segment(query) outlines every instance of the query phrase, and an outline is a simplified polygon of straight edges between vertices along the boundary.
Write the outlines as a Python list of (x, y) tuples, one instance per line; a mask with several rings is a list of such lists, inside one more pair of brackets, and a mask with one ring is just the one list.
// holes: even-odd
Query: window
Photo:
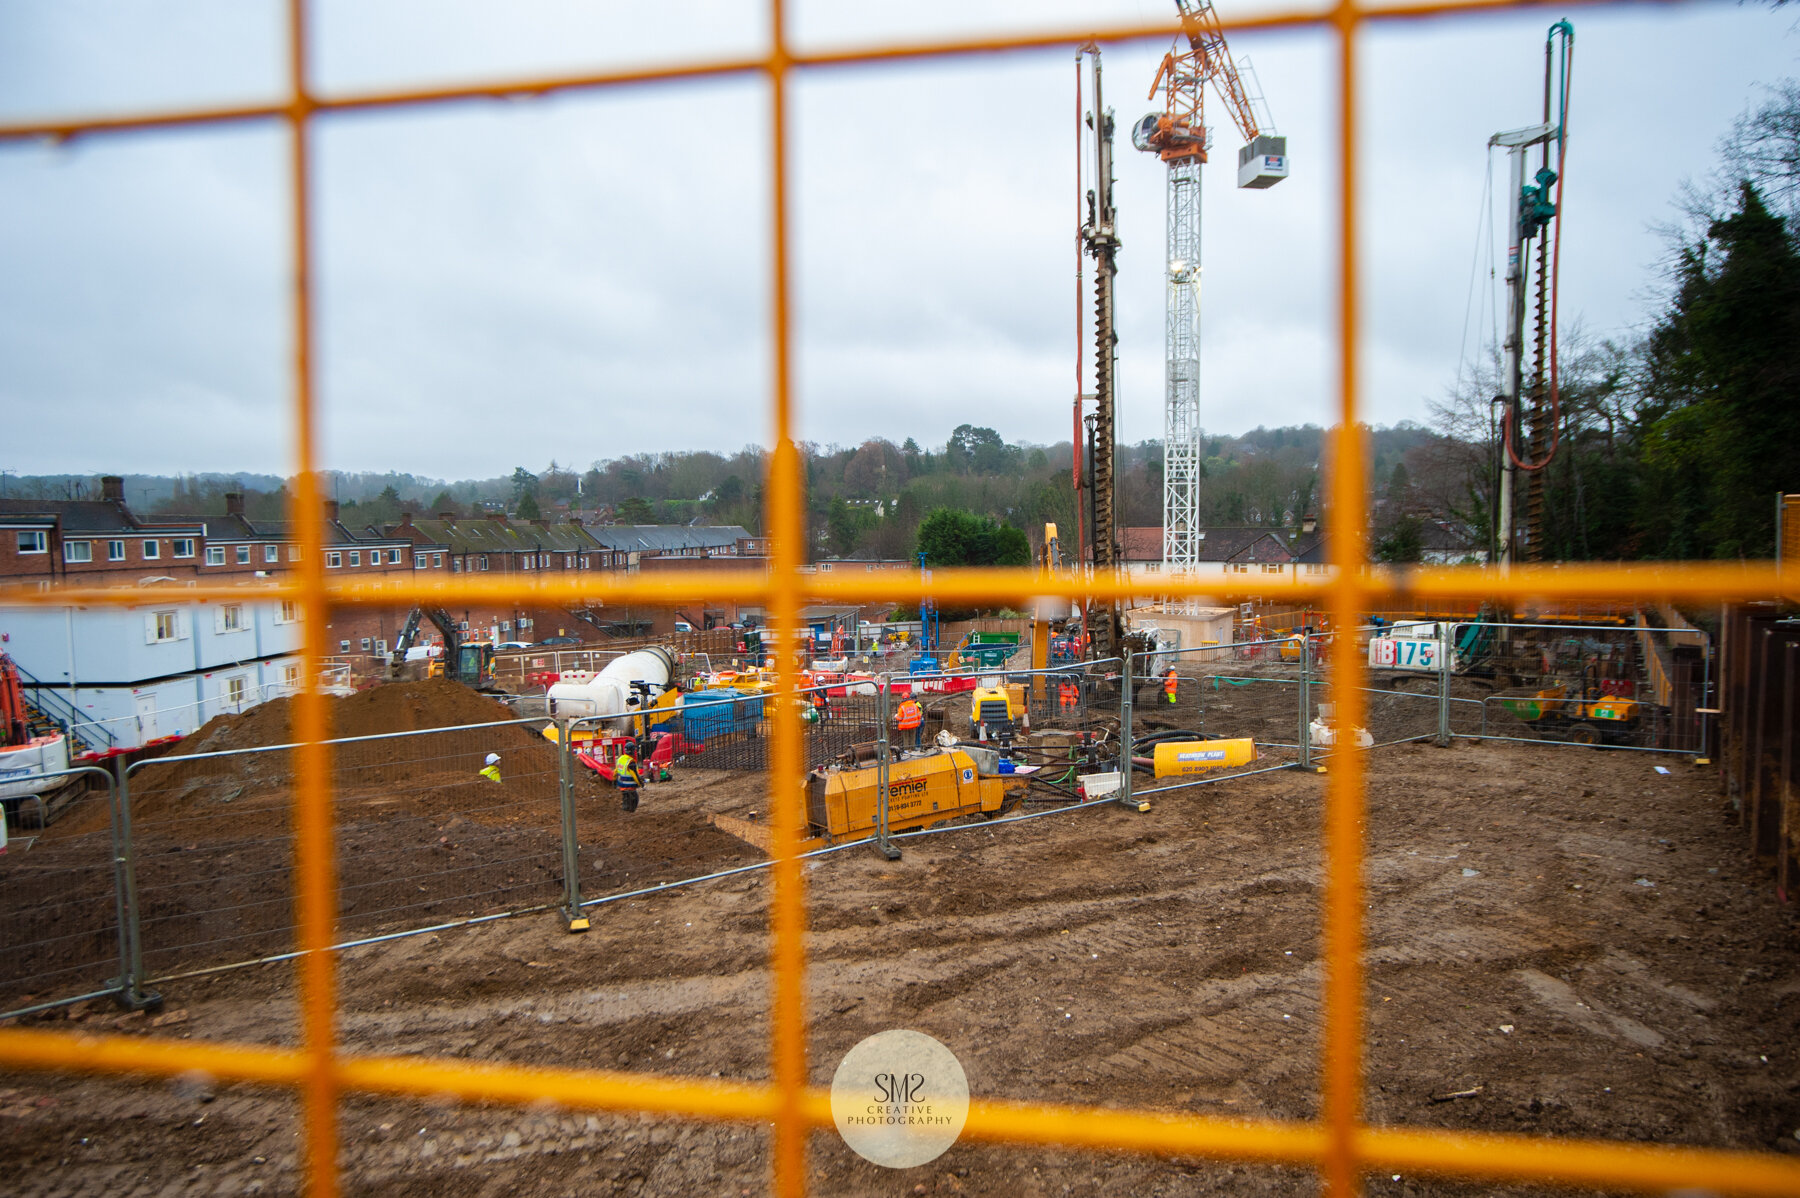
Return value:
[(579, 563), (581, 569), (586, 569), (590, 568), (591, 559), (590, 555), (581, 555)]
[(414, 569), (426, 569), (430, 564), (429, 558), (423, 554), (415, 554), (414, 559)]
[(280, 559), (280, 549), (278, 545), (265, 545), (263, 559), (265, 563), (278, 563)]
[(1277, 563), (1265, 563), (1262, 568), (1262, 572), (1266, 574), (1280, 574), (1284, 572), (1284, 565)]
[(354, 566), (361, 566), (361, 551), (349, 551), (349, 565)]
[(18, 550), (19, 554), (42, 554), (47, 552), (47, 534), (39, 529), (31, 531), (21, 531), (17, 533)]
[(350, 651), (351, 643), (348, 639), (340, 640), (340, 653), (346, 654)]
[(533, 555), (525, 555), (522, 560), (522, 568), (527, 571), (532, 569)]
[(235, 552), (235, 559), (236, 563), (241, 565), (250, 563), (251, 559), (251, 547), (247, 545), (241, 545), (236, 547)]
[(371, 550), (369, 556), (369, 566), (372, 568), (379, 568), (382, 563), (382, 550)]
[(276, 619), (276, 624), (285, 624), (299, 622), (299, 611), (298, 602), (294, 600), (283, 600), (280, 604), (279, 614)]
[(157, 560), (160, 555), (160, 545), (159, 541), (153, 539), (143, 541), (141, 547), (143, 560)]
[(392, 549), (388, 551), (388, 560), (389, 564), (400, 564), (402, 560), (402, 551), (399, 549)]
[(74, 563), (84, 563), (92, 561), (92, 544), (88, 541), (66, 541), (63, 546), (65, 562)]
[(191, 538), (179, 538), (172, 541), (174, 558), (193, 558), (195, 554), (195, 541)]
[(108, 544), (108, 550), (107, 557), (108, 561), (124, 561), (126, 556), (125, 549), (125, 542), (121, 540), (110, 540)]
[(371, 647), (371, 638), (363, 637), (359, 642), (361, 650), (365, 652), (369, 651)]
[(342, 556), (340, 552), (333, 551), (326, 554), (326, 564), (327, 568), (334, 569), (339, 568), (342, 563)]
[(443, 553), (433, 553), (431, 556), (431, 563), (433, 568), (442, 568), (443, 564)]
[(296, 562), (300, 560), (301, 556), (301, 548), (297, 545), (291, 545), (289, 548), (289, 562)]
[(486, 572), (489, 568), (489, 562), (488, 555), (482, 554), (484, 555), (480, 555), (480, 569)]
[(1321, 563), (1306, 564), (1305, 571), (1306, 575), (1322, 575), (1325, 571), (1325, 565)]
[(205, 561), (208, 566), (220, 566), (225, 564), (225, 550), (223, 546), (208, 546)]
[(148, 639), (150, 643), (157, 643), (173, 641), (180, 639), (180, 627), (179, 612), (175, 610), (153, 612), (147, 622)]
[(1226, 567), (1228, 572), (1237, 573), (1248, 573), (1248, 565), (1243, 563), (1228, 563)]
[(460, 573), (462, 570), (462, 558), (453, 557), (451, 560), (451, 571), (454, 573)]
[(282, 678), (284, 686), (297, 687), (299, 683), (300, 670), (299, 665), (284, 665)]
[(1160, 572), (1160, 562), (1149, 562), (1145, 564), (1145, 572), (1154, 573)]
[(242, 631), (244, 627), (242, 606), (237, 604), (229, 604), (218, 607), (217, 631), (223, 633)]
[(241, 708), (245, 701), (247, 689), (245, 679), (241, 677), (234, 677), (225, 680), (224, 689), (224, 698), (228, 705)]

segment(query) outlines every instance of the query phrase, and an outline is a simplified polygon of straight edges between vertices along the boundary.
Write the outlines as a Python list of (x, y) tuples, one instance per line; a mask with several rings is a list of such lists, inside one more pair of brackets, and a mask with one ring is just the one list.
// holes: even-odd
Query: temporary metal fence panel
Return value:
[(114, 996), (130, 1005), (138, 1000), (142, 974), (130, 916), (133, 900), (130, 841), (111, 772), (94, 766), (82, 766), (37, 776), (63, 781), (48, 797), (16, 795), (3, 801), (10, 834), (0, 885), (0, 1017), (94, 997)]
[[(332, 740), (338, 888), (335, 902), (340, 940), (350, 941), (408, 927), (552, 903), (562, 890), (557, 748), (536, 732), (536, 722), (515, 721)], [(232, 749), (136, 762), (128, 773), (145, 957), (150, 974), (163, 976), (292, 952), (295, 946), (292, 862), (293, 746)], [(231, 900), (223, 906), (208, 900), (223, 884)]]

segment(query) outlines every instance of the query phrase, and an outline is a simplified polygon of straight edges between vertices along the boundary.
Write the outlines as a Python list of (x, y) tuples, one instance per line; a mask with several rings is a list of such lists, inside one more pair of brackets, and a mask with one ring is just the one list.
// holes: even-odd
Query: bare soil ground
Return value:
[[(1800, 1148), (1799, 941), (1721, 807), (1711, 774), (1674, 758), (1581, 748), (1461, 743), (1448, 750), (1414, 745), (1379, 751), (1370, 764), (1367, 1111), (1374, 1122), (1789, 1150)], [(812, 1077), (821, 1085), (858, 1039), (891, 1026), (926, 1030), (958, 1052), (976, 1094), (1297, 1119), (1318, 1113), (1320, 810), (1325, 778), (1280, 772), (1165, 795), (1145, 816), (1099, 806), (1010, 826), (981, 825), (911, 841), (897, 864), (853, 848), (808, 866)], [(593, 932), (570, 937), (547, 915), (376, 945), (344, 954), (341, 1034), (350, 1049), (743, 1078), (767, 1077), (766, 876), (753, 873), (597, 908)], [(362, 1194), (743, 1194), (767, 1187), (765, 1128), (354, 1097), (344, 1105), (342, 1164), (347, 1192)], [(0, 1171), (14, 1194), (294, 1192), (298, 1186), (296, 1106), (285, 1093), (11, 1073), (0, 1076)], [(1202, 1162), (959, 1144), (932, 1165), (898, 1174), (875, 1168), (823, 1132), (812, 1139), (814, 1193), (1279, 1194), (1312, 1192), (1310, 1174)], [(281, 964), (169, 984), (161, 1026), (96, 1005), (41, 1022), (205, 1039), (291, 1040), (295, 1016), (291, 969)], [(758, 802), (754, 776), (696, 772), (649, 793), (635, 820), (688, 826), (703, 808), (748, 811)], [(1477, 1188), (1382, 1175), (1371, 1193), (1469, 1193)]]

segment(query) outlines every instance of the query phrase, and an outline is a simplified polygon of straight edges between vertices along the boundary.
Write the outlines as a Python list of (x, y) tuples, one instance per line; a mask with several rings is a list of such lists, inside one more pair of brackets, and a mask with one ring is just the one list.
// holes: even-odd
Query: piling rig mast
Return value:
[[(1079, 233), (1085, 252), (1095, 260), (1093, 332), (1095, 349), (1093, 411), (1088, 418), (1089, 439), (1088, 492), (1094, 577), (1110, 583), (1118, 568), (1115, 490), (1116, 330), (1114, 314), (1114, 284), (1119, 243), (1113, 202), (1112, 113), (1102, 105), (1100, 53), (1096, 45), (1084, 46), (1082, 53), (1091, 56), (1092, 108), (1085, 119), (1094, 136), (1094, 187), (1086, 193), (1087, 218)], [(1092, 659), (1116, 657), (1123, 633), (1116, 600), (1108, 598), (1091, 604), (1085, 623)]]
[[(1517, 485), (1519, 473), (1528, 475), (1525, 557), (1532, 562), (1544, 560), (1544, 471), (1557, 452), (1560, 420), (1560, 386), (1556, 357), (1557, 270), (1560, 258), (1559, 182), (1566, 163), (1566, 115), (1573, 37), (1572, 25), (1565, 20), (1552, 25), (1546, 38), (1542, 123), (1493, 135), (1488, 146), (1508, 149), (1511, 211), (1506, 277), (1508, 292), (1503, 375), (1507, 393), (1495, 398), (1502, 409), (1500, 424), (1501, 482), (1496, 527), (1496, 560), (1503, 573), (1517, 560)], [(1530, 391), (1525, 388), (1525, 330), (1528, 291), (1535, 290)], [(1540, 167), (1528, 181), (1526, 154), (1539, 147)], [(1528, 425), (1528, 443), (1524, 456), (1516, 449), (1521, 425)], [(1546, 230), (1553, 222), (1557, 242), (1554, 259)], [(1529, 420), (1523, 409), (1526, 398), (1530, 403)], [(1535, 242), (1535, 275), (1531, 261)]]
[(1201, 258), (1201, 166), (1207, 162), (1212, 139), (1203, 119), (1203, 89), (1211, 81), (1246, 143), (1239, 153), (1239, 187), (1264, 188), (1274, 185), (1289, 174), (1285, 138), (1275, 134), (1271, 125), (1231, 59), (1217, 14), (1210, 0), (1175, 0), (1188, 48), (1173, 48), (1164, 58), (1149, 92), (1152, 99), (1161, 87), (1166, 107), (1141, 118), (1131, 134), (1136, 149), (1156, 154), (1167, 164), (1165, 385), (1164, 438), (1164, 576), (1189, 575), (1196, 570), (1199, 555), (1198, 490), (1203, 461), (1199, 405), (1199, 321)]

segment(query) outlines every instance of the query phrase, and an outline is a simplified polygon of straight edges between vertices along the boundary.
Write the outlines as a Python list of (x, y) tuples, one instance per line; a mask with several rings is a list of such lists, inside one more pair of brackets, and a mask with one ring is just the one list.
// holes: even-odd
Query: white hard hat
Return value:
[(485, 764), (495, 764), (499, 762), (501, 757), (496, 753), (489, 753), (485, 759)]

